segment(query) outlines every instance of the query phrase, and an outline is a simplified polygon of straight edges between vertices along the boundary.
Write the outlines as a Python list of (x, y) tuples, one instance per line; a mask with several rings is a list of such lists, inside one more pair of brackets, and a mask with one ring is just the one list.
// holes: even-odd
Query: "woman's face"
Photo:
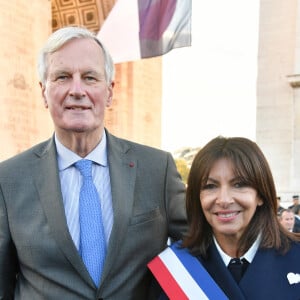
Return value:
[(234, 167), (231, 161), (227, 159), (221, 158), (214, 163), (210, 171), (207, 182), (203, 186), (200, 191), (200, 202), (205, 216), (208, 222), (211, 226), (214, 234), (217, 240), (220, 245), (230, 239), (238, 241), (253, 217), (257, 207), (263, 204), (262, 200), (258, 196), (257, 191), (243, 182), (241, 178), (237, 178), (234, 171)]

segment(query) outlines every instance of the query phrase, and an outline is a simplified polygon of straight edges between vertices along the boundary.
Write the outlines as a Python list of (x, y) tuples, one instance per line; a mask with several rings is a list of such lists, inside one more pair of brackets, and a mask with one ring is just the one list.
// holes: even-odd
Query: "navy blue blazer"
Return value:
[[(248, 267), (240, 282), (236, 283), (223, 261), (214, 244), (208, 249), (208, 259), (198, 258), (202, 264), (210, 274), (218, 285), (224, 292), (230, 300), (266, 300), (270, 299), (275, 300), (300, 300), (300, 243), (293, 243), (290, 250), (284, 255), (279, 254), (276, 250), (272, 249), (263, 250), (259, 249), (256, 254), (252, 262)], [(288, 273), (295, 273), (290, 283), (287, 277)]]

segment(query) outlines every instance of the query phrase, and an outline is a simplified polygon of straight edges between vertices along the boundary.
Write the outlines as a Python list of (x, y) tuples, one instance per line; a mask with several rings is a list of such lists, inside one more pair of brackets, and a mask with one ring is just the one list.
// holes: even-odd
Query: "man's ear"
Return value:
[(108, 98), (107, 100), (106, 107), (110, 107), (112, 105), (113, 95), (113, 90), (115, 83), (116, 82), (112, 81), (108, 88)]
[(42, 96), (44, 103), (45, 108), (48, 108), (48, 105), (45, 94), (45, 85), (41, 82), (39, 82), (39, 84), (41, 88)]

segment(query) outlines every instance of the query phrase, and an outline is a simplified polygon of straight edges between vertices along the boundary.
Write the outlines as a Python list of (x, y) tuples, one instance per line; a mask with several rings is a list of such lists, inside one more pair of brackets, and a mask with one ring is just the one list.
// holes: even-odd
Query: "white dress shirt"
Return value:
[[(245, 258), (249, 263), (251, 263), (257, 251), (261, 240), (259, 235), (259, 237), (257, 239), (245, 254), (241, 257), (239, 258), (241, 259)], [(214, 238), (214, 242), (219, 253), (226, 266), (227, 267), (228, 267), (230, 260), (234, 257), (231, 257), (228, 255), (222, 250), (215, 237), (212, 238)]]
[[(59, 173), (64, 207), (68, 228), (75, 245), (79, 250), (80, 236), (79, 213), (79, 197), (82, 181), (82, 177), (79, 171), (75, 168), (74, 163), (83, 158), (61, 144), (56, 135), (55, 136), (55, 140), (57, 151)], [(106, 243), (108, 244), (113, 224), (113, 213), (110, 178), (107, 156), (106, 135), (104, 130), (101, 141), (94, 150), (84, 158), (94, 162), (92, 166), (92, 172), (93, 180), (98, 192), (101, 204), (102, 214)]]

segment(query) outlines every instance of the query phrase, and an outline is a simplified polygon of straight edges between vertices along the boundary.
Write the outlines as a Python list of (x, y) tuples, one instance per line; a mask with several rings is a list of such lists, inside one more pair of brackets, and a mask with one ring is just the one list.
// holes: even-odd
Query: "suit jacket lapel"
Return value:
[(41, 149), (41, 151), (36, 153), (38, 157), (33, 167), (32, 173), (34, 177), (34, 179), (39, 195), (41, 201), (44, 208), (45, 214), (53, 235), (58, 245), (65, 256), (79, 273), (90, 285), (94, 287), (94, 284), (87, 271), (74, 244), (71, 236), (69, 232), (66, 220), (60, 186), (60, 181), (58, 173), (56, 150), (54, 139), (52, 138), (45, 148)]
[(199, 258), (203, 265), (213, 278), (218, 285), (224, 292), (228, 297), (230, 299), (235, 299), (244, 300), (246, 299), (241, 290), (239, 286), (231, 275), (229, 271), (225, 265), (214, 244), (212, 244), (208, 250), (208, 259)]
[(107, 136), (108, 158), (110, 174), (112, 198), (114, 217), (114, 222), (109, 242), (106, 260), (103, 272), (102, 281), (106, 278), (110, 270), (114, 263), (115, 259), (119, 254), (120, 248), (118, 246), (122, 244), (122, 240), (126, 237), (126, 233), (129, 223), (131, 215), (134, 196), (134, 187), (135, 183), (137, 162), (133, 155), (128, 152), (130, 148), (128, 144), (106, 132)]

